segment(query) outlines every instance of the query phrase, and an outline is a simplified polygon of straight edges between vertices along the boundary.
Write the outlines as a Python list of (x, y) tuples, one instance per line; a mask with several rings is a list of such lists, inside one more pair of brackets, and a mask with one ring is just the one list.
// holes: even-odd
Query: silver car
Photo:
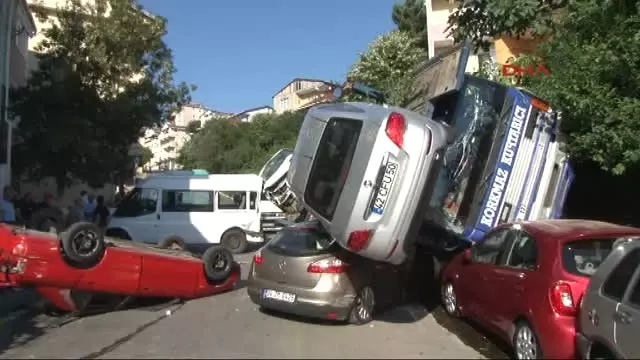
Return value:
[(591, 279), (589, 286), (582, 299), (579, 320), (579, 331), (576, 335), (576, 340), (580, 354), (584, 359), (635, 359), (640, 358), (640, 346), (637, 342), (640, 325), (640, 238), (631, 238), (618, 241), (613, 250), (599, 267)]
[(364, 103), (335, 103), (316, 106), (308, 111), (299, 133), (287, 179), (293, 193), (322, 224), (341, 246), (366, 258), (397, 264), (404, 263), (413, 247), (409, 230), (414, 228), (414, 219), (430, 169), (437, 156), (435, 151), (446, 144), (447, 131), (445, 126), (418, 114), (404, 109)]

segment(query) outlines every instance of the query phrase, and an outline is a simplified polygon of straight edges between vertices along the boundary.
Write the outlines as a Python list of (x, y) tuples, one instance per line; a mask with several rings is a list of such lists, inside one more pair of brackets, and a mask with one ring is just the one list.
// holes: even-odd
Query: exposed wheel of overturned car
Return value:
[(61, 234), (62, 249), (66, 258), (70, 261), (72, 265), (82, 267), (89, 267), (97, 265), (103, 258), (105, 250), (105, 244), (104, 237), (99, 229), (95, 224), (87, 222), (79, 222), (70, 226), (66, 231)]
[(203, 261), (205, 274), (208, 280), (214, 283), (222, 282), (230, 276), (233, 270), (234, 265), (234, 261), (232, 253), (224, 247), (215, 245), (208, 248), (204, 253), (201, 260)]

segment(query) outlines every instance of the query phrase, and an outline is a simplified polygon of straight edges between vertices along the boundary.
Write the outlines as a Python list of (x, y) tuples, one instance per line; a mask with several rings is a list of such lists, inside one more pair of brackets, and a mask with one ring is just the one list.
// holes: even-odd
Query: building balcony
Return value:
[(319, 85), (314, 85), (309, 87), (303, 88), (300, 89), (295, 91), (295, 94), (299, 96), (300, 97), (306, 97), (325, 92), (330, 90), (330, 86), (326, 84), (317, 84)]

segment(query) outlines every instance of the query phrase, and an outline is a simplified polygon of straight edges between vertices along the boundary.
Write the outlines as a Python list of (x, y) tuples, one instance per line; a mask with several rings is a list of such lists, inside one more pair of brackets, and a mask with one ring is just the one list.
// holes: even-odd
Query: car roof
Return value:
[(518, 223), (528, 232), (537, 239), (544, 240), (548, 239), (557, 241), (570, 240), (585, 238), (636, 236), (640, 236), (640, 229), (632, 227), (619, 225), (595, 220), (569, 219), (552, 219), (548, 220), (527, 221)]

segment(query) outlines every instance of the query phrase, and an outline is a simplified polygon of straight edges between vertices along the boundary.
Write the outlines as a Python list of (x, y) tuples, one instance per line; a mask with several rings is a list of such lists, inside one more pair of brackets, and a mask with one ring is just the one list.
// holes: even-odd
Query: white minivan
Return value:
[(160, 245), (165, 247), (178, 246), (184, 248), (190, 246), (208, 244), (222, 244), (234, 253), (240, 253), (246, 250), (249, 242), (263, 242), (261, 227), (261, 211), (272, 212), (276, 206), (268, 201), (261, 201), (261, 194), (263, 187), (263, 178), (254, 174), (225, 174), (211, 175), (202, 171), (183, 170), (154, 174), (138, 182), (135, 187), (117, 206), (111, 218), (106, 232), (107, 236)]

